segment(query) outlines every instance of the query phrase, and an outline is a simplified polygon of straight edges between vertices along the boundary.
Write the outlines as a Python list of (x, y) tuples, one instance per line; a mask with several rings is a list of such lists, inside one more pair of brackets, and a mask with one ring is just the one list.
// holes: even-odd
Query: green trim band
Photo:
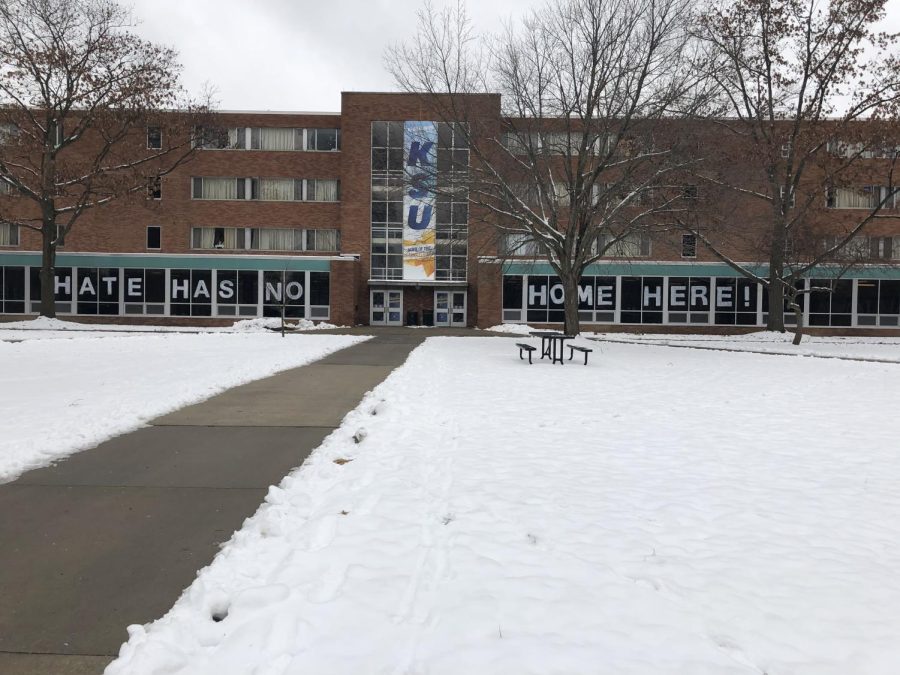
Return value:
[[(56, 266), (63, 267), (117, 268), (147, 268), (233, 270), (294, 271), (330, 271), (331, 259), (311, 258), (295, 256), (271, 257), (210, 255), (204, 256), (178, 255), (130, 254), (86, 254), (58, 253)], [(0, 266), (24, 266), (39, 267), (41, 263), (41, 254), (37, 252), (0, 252)]]
[[(599, 263), (589, 265), (584, 272), (584, 276), (651, 276), (674, 277), (741, 277), (732, 268), (722, 263), (691, 263), (651, 262), (621, 262)], [(900, 279), (900, 266), (878, 265), (860, 265), (840, 276), (840, 266), (822, 266), (815, 269), (813, 273), (803, 276), (818, 278), (835, 278), (839, 276), (843, 278), (888, 279)], [(503, 274), (512, 275), (547, 275), (552, 276), (556, 274), (547, 262), (506, 262), (503, 266)], [(768, 265), (748, 266), (753, 273), (764, 276), (768, 273)]]

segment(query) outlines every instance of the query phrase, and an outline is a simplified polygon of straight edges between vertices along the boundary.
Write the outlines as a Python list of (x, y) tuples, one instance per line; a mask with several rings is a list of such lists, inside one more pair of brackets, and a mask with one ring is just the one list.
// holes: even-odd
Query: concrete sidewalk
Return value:
[(307, 457), (364, 395), (404, 361), (412, 349), (433, 333), (411, 330), (382, 333), (371, 340), (337, 352), (317, 362), (242, 386), (158, 419), (149, 426), (74, 455), (54, 466), (33, 471), (0, 488), (0, 669), (4, 675), (95, 675), (110, 662), (127, 636), (126, 625), (146, 623), (162, 616), (244, 519), (255, 512), (269, 488)]

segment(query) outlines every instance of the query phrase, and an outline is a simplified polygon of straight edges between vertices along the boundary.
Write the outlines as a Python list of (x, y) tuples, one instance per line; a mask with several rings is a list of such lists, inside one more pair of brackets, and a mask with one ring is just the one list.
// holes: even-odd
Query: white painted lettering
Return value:
[(301, 298), (303, 294), (303, 288), (301, 283), (296, 281), (288, 282), (285, 288), (285, 294), (289, 300), (297, 300)]
[(529, 285), (528, 290), (528, 306), (547, 306), (547, 292), (546, 287), (540, 288), (535, 286)]
[(275, 300), (281, 302), (282, 298), (282, 283), (278, 282), (274, 284), (270, 282), (265, 282), (265, 302), (270, 302), (271, 300)]
[(654, 289), (649, 286), (644, 286), (643, 291), (643, 308), (658, 307), (662, 304), (662, 287), (659, 286)]
[(716, 307), (729, 308), (733, 306), (733, 288), (727, 286), (717, 287), (716, 290)]
[(701, 286), (692, 286), (690, 291), (691, 299), (691, 306), (694, 307), (700, 306), (701, 307), (708, 307), (708, 291), (707, 287)]
[(597, 307), (612, 307), (614, 304), (613, 298), (614, 286), (597, 286)]
[(134, 297), (142, 297), (142, 285), (143, 279), (133, 277), (128, 279), (126, 290), (126, 295)]
[(670, 305), (680, 306), (685, 304), (686, 300), (686, 288), (683, 286), (670, 286)]
[(62, 288), (65, 294), (70, 294), (72, 286), (71, 282), (72, 280), (70, 276), (62, 279), (62, 280), (58, 277), (54, 277), (55, 284), (54, 292), (58, 294)]
[(234, 297), (234, 282), (228, 279), (224, 279), (219, 282), (219, 296), (224, 299), (230, 299)]
[(564, 304), (564, 287), (560, 284), (556, 284), (550, 287), (550, 299), (552, 303), (557, 304)]
[(117, 277), (102, 277), (101, 279), (106, 285), (107, 294), (111, 297), (114, 293), (114, 285), (118, 279)]
[(96, 296), (96, 292), (93, 285), (90, 277), (85, 277), (82, 282), (79, 288), (78, 295), (83, 296), (87, 295)]
[(197, 283), (194, 290), (194, 298), (204, 297), (210, 300), (210, 293), (205, 281), (201, 279)]
[(591, 286), (583, 286), (579, 285), (578, 291), (578, 295), (579, 303), (590, 303), (593, 295)]
[(189, 280), (186, 279), (181, 281), (172, 278), (172, 290), (171, 297), (173, 300), (181, 298), (188, 301), (190, 292), (189, 287)]

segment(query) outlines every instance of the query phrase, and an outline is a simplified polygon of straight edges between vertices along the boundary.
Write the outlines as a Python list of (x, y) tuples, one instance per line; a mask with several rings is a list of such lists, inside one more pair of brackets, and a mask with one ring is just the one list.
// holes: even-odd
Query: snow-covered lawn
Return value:
[(521, 363), (510, 338), (431, 338), (367, 398), (300, 468), (269, 492), (266, 502), (163, 618), (147, 627), (136, 626), (107, 675), (217, 674), (538, 673), (845, 675), (895, 674), (900, 659), (900, 467), (896, 406), (900, 396), (900, 365), (597, 343), (589, 366)]
[(148, 420), (233, 387), (288, 368), (299, 366), (367, 338), (335, 335), (295, 335), (282, 339), (277, 333), (253, 334), (152, 334), (113, 336), (96, 333), (67, 333), (64, 339), (42, 339), (41, 331), (21, 342), (0, 342), (0, 412), (0, 483), (11, 480), (22, 473), (140, 426)]
[(636, 341), (652, 344), (666, 344), (701, 347), (705, 348), (763, 352), (767, 353), (873, 359), (900, 362), (900, 338), (888, 336), (878, 337), (873, 336), (865, 337), (805, 336), (799, 346), (792, 345), (793, 333), (785, 334), (761, 331), (740, 335), (676, 335), (613, 333), (591, 335), (602, 339)]

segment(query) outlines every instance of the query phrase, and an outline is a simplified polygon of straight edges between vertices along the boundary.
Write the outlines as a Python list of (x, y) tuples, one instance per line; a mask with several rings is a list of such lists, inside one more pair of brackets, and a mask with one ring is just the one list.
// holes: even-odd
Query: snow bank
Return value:
[(900, 387), (898, 366), (609, 344), (588, 365), (523, 364), (507, 340), (431, 338), (365, 400), (300, 468), (282, 482), (162, 619), (145, 627), (135, 625), (107, 675), (294, 673), (538, 673), (847, 675), (895, 674), (900, 660), (900, 477), (895, 416)]
[(509, 324), (501, 324), (493, 326), (484, 330), (492, 332), (501, 333), (520, 335), (528, 335), (530, 332), (538, 330), (526, 324)]
[[(141, 325), (103, 323), (84, 323), (39, 317), (23, 321), (0, 323), (0, 340), (46, 339), (63, 337), (68, 338), (74, 332), (82, 332), (88, 334), (157, 333), (240, 333), (265, 332), (272, 328), (281, 328), (281, 318), (259, 318), (240, 320), (229, 326), (223, 327), (201, 326)], [(285, 325), (294, 330), (316, 330), (337, 329), (343, 327), (325, 322), (316, 322), (306, 319), (289, 319)]]
[[(224, 329), (219, 329), (228, 332), (258, 332), (264, 330), (281, 329), (281, 318), (267, 318), (260, 318), (248, 319), (235, 322), (231, 327)], [(290, 330), (319, 330), (336, 329), (342, 327), (325, 322), (319, 322), (317, 323), (307, 319), (290, 319), (285, 322), (286, 328)]]
[(0, 484), (26, 471), (135, 428), (153, 418), (208, 397), (226, 389), (289, 368), (299, 366), (367, 338), (335, 335), (281, 337), (277, 334), (259, 335), (138, 335), (123, 337), (87, 337), (77, 333), (69, 333), (70, 340), (33, 340), (16, 343), (0, 342), (0, 372), (4, 386), (0, 388), (0, 410), (4, 411), (0, 439)]

